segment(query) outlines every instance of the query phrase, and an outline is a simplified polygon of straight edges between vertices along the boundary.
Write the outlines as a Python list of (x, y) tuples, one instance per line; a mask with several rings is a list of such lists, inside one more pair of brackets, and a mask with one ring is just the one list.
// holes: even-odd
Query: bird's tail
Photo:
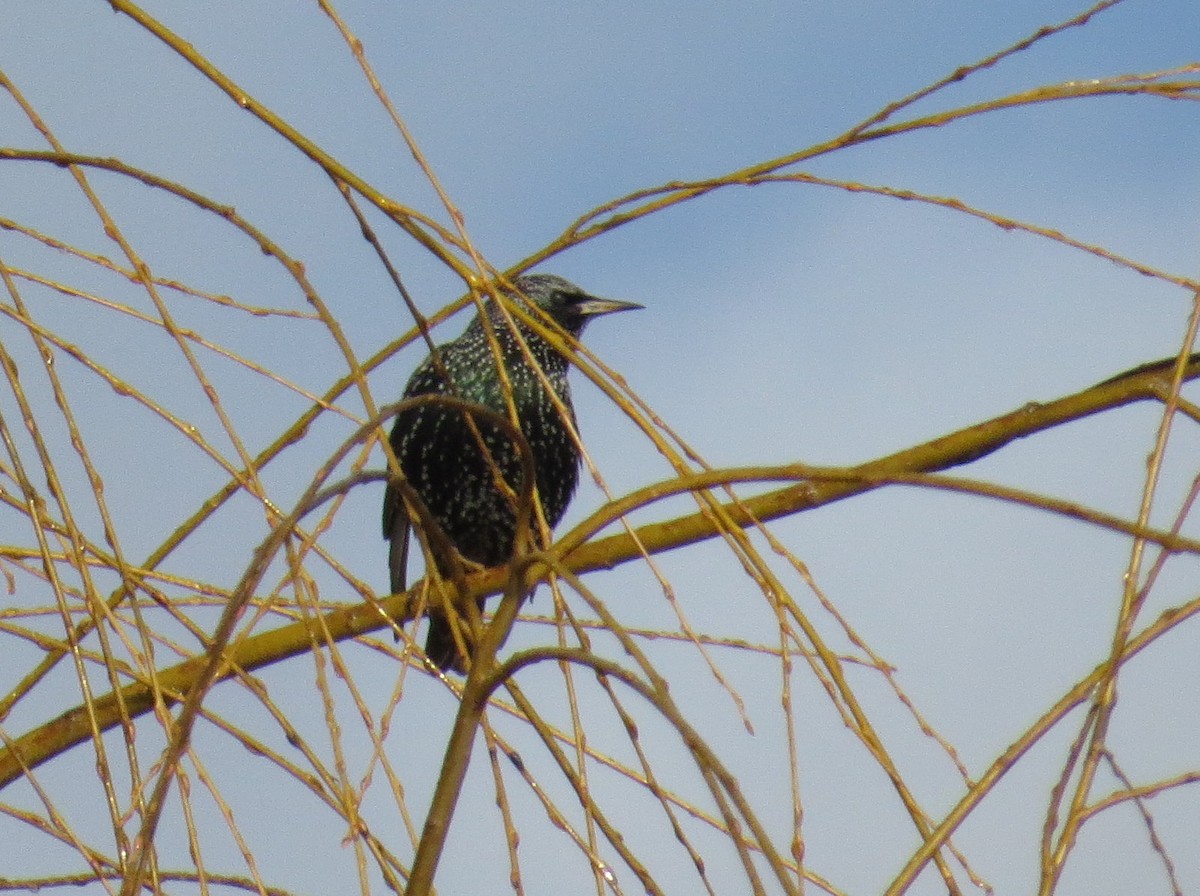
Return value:
[(425, 651), (430, 660), (443, 672), (454, 672), (461, 675), (466, 674), (466, 658), (459, 652), (450, 622), (442, 615), (431, 612), (429, 630), (426, 638)]

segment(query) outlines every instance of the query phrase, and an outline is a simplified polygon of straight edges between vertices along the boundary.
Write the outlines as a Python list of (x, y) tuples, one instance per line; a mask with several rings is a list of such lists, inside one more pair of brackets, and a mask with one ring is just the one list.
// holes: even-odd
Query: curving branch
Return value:
[[(741, 528), (803, 512), (895, 483), (912, 484), (914, 474), (935, 472), (977, 460), (1018, 439), (1137, 402), (1163, 398), (1175, 374), (1184, 382), (1200, 377), (1200, 352), (1182, 359), (1166, 359), (1141, 366), (1070, 395), (1045, 403), (1031, 402), (1011, 412), (855, 467), (832, 470), (808, 467), (777, 468), (757, 479), (795, 479), (794, 483), (757, 496), (719, 505), (726, 516)], [(173, 704), (192, 689), (212, 660), (203, 654), (156, 673), (157, 689), (142, 679), (68, 711), (20, 737), (0, 752), (0, 788), (91, 736), (91, 718), (104, 731), (153, 709), (156, 697)], [(673, 480), (606, 506), (561, 538), (551, 549), (558, 563), (577, 573), (610, 568), (639, 558), (707, 540), (721, 532), (717, 519), (705, 512), (647, 524), (632, 531), (588, 542), (592, 535), (623, 514), (679, 490)], [(410, 621), (427, 602), (415, 599), (415, 588), (407, 593), (330, 610), (317, 623), (302, 620), (240, 641), (222, 664), (217, 682), (311, 651), (317, 630), (337, 642)], [(504, 568), (470, 576), (465, 590), (439, 595), (444, 600), (464, 607), (470, 602), (503, 591), (510, 576)], [(1200, 546), (1166, 532), (1128, 528), (1130, 534), (1159, 543), (1168, 551), (1195, 551)], [(705, 489), (730, 480), (729, 472), (714, 471), (686, 487)], [(533, 564), (532, 580), (544, 578), (549, 573), (545, 564)]]

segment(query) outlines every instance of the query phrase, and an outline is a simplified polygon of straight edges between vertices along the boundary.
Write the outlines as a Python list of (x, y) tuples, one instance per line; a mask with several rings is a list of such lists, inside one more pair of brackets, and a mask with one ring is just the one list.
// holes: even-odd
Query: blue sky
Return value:
[[(586, 343), (712, 464), (858, 463), (1039, 400), (1049, 400), (1180, 348), (1190, 307), (1188, 292), (1050, 241), (929, 205), (808, 185), (733, 187), (620, 228), (543, 264), (598, 293), (642, 302), (646, 311), (596, 323)], [(822, 142), (912, 91), (1083, 9), (1077, 2), (913, 2), (524, 5), (346, 2), (337, 6), (489, 262), (502, 269), (535, 252), (595, 205), (664, 181), (709, 178)], [(1069, 686), (1106, 656), (1130, 542), (1047, 514), (973, 498), (897, 487), (777, 523), (772, 529), (868, 643), (897, 668), (901, 685), (976, 775)], [(298, 259), (364, 359), (412, 323), (326, 176), (109, 4), (10, 3), (0, 38), (0, 66), (70, 150), (148, 168), (235, 208)], [(1194, 102), (1113, 96), (1009, 110), (837, 152), (802, 169), (816, 175), (945, 196), (1097, 245), (1173, 274), (1196, 277), (1200, 188), (1193, 152), (1200, 130)], [(380, 190), (445, 222), (445, 214), (330, 23), (313, 4), (149, 2), (144, 6), (282, 117)], [(795, 678), (807, 863), (846, 893), (880, 892), (917, 843), (896, 797), (802, 666)], [(65, 360), (61, 365), (129, 555), (142, 558), (224, 479), (187, 441)], [(916, 105), (922, 115), (1051, 83), (1156, 71), (1195, 62), (1200, 9), (1184, 0), (1129, 0)], [(92, 183), (155, 273), (260, 306), (305, 309), (303, 297), (277, 264), (209, 214), (99, 171)], [(1145, 405), (1027, 439), (959, 472), (1134, 518), (1160, 414)], [(790, 821), (777, 665), (733, 650), (720, 657), (757, 730), (749, 737), (728, 698), (688, 648), (651, 643), (681, 702), (737, 772), (782, 844)], [(353, 856), (334, 817), (292, 788), (261, 783), (262, 765), (207, 731), (197, 738), (248, 829), (265, 878), (306, 894), (355, 887)], [(1125, 672), (1111, 743), (1137, 784), (1200, 766), (1194, 627), (1184, 626)], [(232, 452), (189, 372), (161, 333), (27, 282), (22, 289), (37, 315)], [(1080, 721), (1078, 714), (1039, 745), (963, 828), (956, 842), (998, 893), (1030, 892), (1049, 789)], [(178, 320), (316, 392), (344, 373), (344, 363), (316, 323), (249, 317), (174, 296)], [(658, 558), (690, 617), (701, 630), (772, 644), (771, 613), (727, 550), (713, 543)], [(1129, 806), (1086, 828), (1059, 893), (1170, 892), (1143, 828)], [(47, 165), (0, 163), (0, 214), (96, 253), (117, 254), (65, 172)], [(507, 866), (485, 756), (479, 754), (438, 880), (442, 892), (507, 892)], [(670, 476), (670, 468), (622, 414), (580, 376), (575, 398), (584, 441), (616, 495)], [(411, 675), (389, 740), (418, 826), (454, 706), (438, 683)], [(961, 795), (961, 779), (914, 726), (879, 676), (858, 669), (854, 679), (927, 810), (937, 818)], [(265, 531), (261, 509), (241, 500), (186, 545), (169, 566), (178, 575), (232, 584)], [(306, 401), (207, 354), (204, 364), (249, 446), (264, 446), (304, 410)], [(380, 487), (355, 492), (322, 542), (356, 575), (382, 592), (386, 577), (377, 520)], [(653, 805), (611, 781), (612, 805), (672, 892), (696, 892), (695, 872)], [(521, 845), (528, 894), (588, 880), (579, 859), (517, 782), (510, 789), (532, 820)], [(148, 310), (146, 296), (118, 279), (0, 230), (0, 260)], [(374, 212), (369, 214), (422, 310), (430, 314), (462, 293), (456, 277)], [(1151, 802), (1185, 892), (1200, 886), (1196, 792), (1182, 787)], [(673, 616), (645, 565), (590, 578), (627, 625), (674, 625)], [(352, 426), (324, 418), (264, 478), (285, 507)], [(327, 739), (307, 657), (265, 671), (262, 678), (309, 732)], [(1195, 433), (1178, 424), (1154, 521), (1168, 525), (1195, 473)], [(371, 650), (346, 649), (373, 713), (383, 713), (397, 667)], [(1196, 560), (1175, 558), (1152, 593), (1143, 620), (1196, 596)], [(3, 728), (11, 737), (78, 699), (66, 673)], [(375, 400), (392, 401), (422, 353), (413, 345), (371, 375)], [(704, 800), (671, 736), (648, 716), (641, 722), (683, 791)], [(0, 94), (0, 146), (41, 149), (40, 139), (12, 102)], [(735, 855), (699, 833), (717, 892), (742, 892)], [(612, 710), (588, 691), (594, 742), (629, 757)], [(258, 706), (228, 684), (211, 695), (214, 707), (261, 728)], [(60, 789), (94, 762), (84, 747), (42, 770)], [(0, 337), (26, 369), (37, 370), (27, 334), (3, 318)], [(98, 792), (77, 801), (78, 823), (106, 844)], [(385, 789), (368, 800), (375, 828), (403, 832)], [(602, 493), (585, 481), (561, 531), (599, 507)], [(529, 680), (561, 722), (561, 685), (541, 671)], [(502, 723), (529, 762), (554, 775), (528, 732)], [(210, 863), (239, 869), (227, 836), (212, 834)], [(831, 638), (837, 631), (794, 575), (788, 583)], [(163, 830), (171, 866), (187, 855), (177, 824)], [(549, 629), (530, 625), (515, 632), (513, 647), (545, 642)], [(14, 644), (14, 671), (33, 664), (37, 651)], [(368, 749), (349, 732), (345, 743), (361, 769)], [(682, 498), (638, 519), (687, 512)], [(81, 501), (81, 517), (98, 538), (98, 515)], [(928, 871), (912, 892), (943, 892)], [(33, 591), (12, 598), (22, 607), (50, 599)], [(0, 409), (12, 427), (16, 408), (4, 391)], [(32, 394), (49, 396), (31, 371)]]

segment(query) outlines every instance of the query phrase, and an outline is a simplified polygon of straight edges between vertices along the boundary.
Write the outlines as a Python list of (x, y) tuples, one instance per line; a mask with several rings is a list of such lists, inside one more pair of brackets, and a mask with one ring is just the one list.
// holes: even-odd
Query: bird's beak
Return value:
[(622, 311), (644, 309), (643, 305), (636, 303), (588, 296), (588, 298), (575, 304), (574, 310), (585, 318), (590, 318)]

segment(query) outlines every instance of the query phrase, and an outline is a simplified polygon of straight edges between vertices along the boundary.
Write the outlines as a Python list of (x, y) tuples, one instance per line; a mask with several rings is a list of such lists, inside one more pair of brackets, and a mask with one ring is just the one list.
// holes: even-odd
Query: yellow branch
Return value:
[[(623, 508), (622, 501), (603, 509), (567, 534), (552, 549), (563, 565), (577, 573), (612, 567), (642, 557), (642, 550), (654, 554), (705, 540), (719, 534), (718, 518), (728, 518), (741, 528), (815, 508), (898, 481), (911, 484), (913, 474), (942, 470), (978, 459), (1015, 440), (1072, 421), (1165, 394), (1176, 363), (1174, 358), (1136, 368), (1079, 392), (1047, 403), (1030, 403), (1015, 411), (861, 465), (837, 471), (810, 469), (817, 476), (752, 498), (722, 504), (720, 517), (700, 512), (591, 542), (584, 540)], [(325, 614), (318, 629), (303, 620), (247, 638), (233, 649), (221, 680), (307, 652), (321, 637), (317, 633), (323, 630), (337, 642), (413, 619), (418, 603), (402, 593), (376, 602), (340, 607)], [(88, 708), (79, 706), (25, 734), (0, 751), (0, 788), (92, 735)], [(137, 681), (93, 701), (89, 714), (103, 731), (152, 709), (156, 694), (148, 683)], [(210, 658), (198, 656), (156, 673), (163, 700), (172, 704), (189, 689)], [(445, 596), (464, 603), (501, 591), (508, 576), (504, 568), (471, 576), (466, 593)], [(1200, 378), (1200, 352), (1189, 357), (1183, 372), (1183, 380)], [(545, 566), (532, 569), (534, 578), (548, 574)], [(1178, 551), (1182, 545), (1163, 538), (1161, 542)], [(660, 490), (672, 493), (674, 483), (668, 480)]]

